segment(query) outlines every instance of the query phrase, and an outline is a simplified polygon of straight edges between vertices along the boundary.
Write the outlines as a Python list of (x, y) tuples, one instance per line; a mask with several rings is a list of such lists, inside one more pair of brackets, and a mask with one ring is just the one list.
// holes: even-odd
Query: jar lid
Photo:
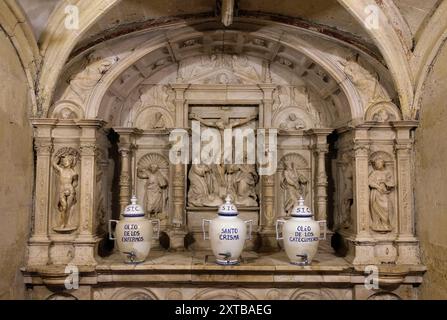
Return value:
[(300, 198), (298, 201), (298, 205), (293, 208), (291, 215), (293, 217), (312, 217), (313, 215), (313, 214), (309, 207), (307, 207), (304, 203), (304, 199), (305, 198), (301, 197)]
[(131, 199), (131, 204), (125, 207), (123, 214), (124, 217), (144, 217), (145, 215), (145, 213), (143, 209), (140, 205), (137, 204), (137, 199), (135, 195), (133, 195)]
[(224, 203), (219, 207), (218, 211), (218, 215), (223, 216), (236, 216), (239, 214), (237, 209), (235, 205), (232, 202), (231, 196), (229, 195), (226, 196), (225, 203)]

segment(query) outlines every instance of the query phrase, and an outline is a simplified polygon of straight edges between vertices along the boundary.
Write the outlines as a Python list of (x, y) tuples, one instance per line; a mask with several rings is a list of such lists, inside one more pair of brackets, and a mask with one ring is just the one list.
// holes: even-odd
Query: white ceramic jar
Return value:
[[(134, 195), (131, 200), (131, 204), (126, 207), (122, 215), (121, 220), (109, 220), (109, 238), (116, 241), (115, 242), (126, 263), (143, 263), (149, 254), (151, 247), (152, 238), (159, 239), (159, 232), (160, 222), (158, 219), (154, 220), (150, 220), (146, 218), (142, 207), (137, 204), (137, 199)], [(116, 223), (115, 233), (113, 238), (112, 228), (112, 223)], [(153, 225), (157, 224), (157, 232), (154, 238)]]
[[(211, 247), (217, 263), (223, 265), (233, 265), (239, 263), (239, 259), (244, 247), (245, 241), (251, 239), (252, 225), (252, 220), (244, 221), (238, 217), (239, 213), (235, 205), (231, 201), (231, 197), (227, 195), (226, 202), (219, 207), (218, 212), (218, 217), (212, 220), (202, 220), (202, 228), (204, 236), (204, 240), (211, 240)], [(209, 238), (206, 233), (206, 224), (209, 224)]]
[[(313, 218), (313, 214), (309, 208), (304, 203), (304, 198), (299, 198), (299, 204), (293, 208), (290, 220), (277, 220), (276, 225), (276, 234), (277, 240), (283, 240), (283, 245), (289, 259), (292, 264), (303, 265), (307, 265), (311, 263), (316, 254), (318, 249), (319, 241), (326, 239), (326, 221), (315, 221)], [(282, 225), (282, 231), (280, 230)], [(320, 236), (323, 233), (323, 237)]]

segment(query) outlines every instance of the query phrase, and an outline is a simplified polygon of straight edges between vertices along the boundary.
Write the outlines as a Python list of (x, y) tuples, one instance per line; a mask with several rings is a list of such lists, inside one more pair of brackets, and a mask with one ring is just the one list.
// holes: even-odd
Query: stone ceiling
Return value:
[[(363, 27), (341, 6), (337, 0), (289, 0), (281, 1), (259, 0), (241, 0), (239, 6), (240, 14), (257, 13), (265, 13), (294, 18), (298, 18), (316, 25), (325, 26), (343, 32), (368, 43), (372, 43), (370, 36), (365, 32)], [(215, 0), (150, 0), (126, 0), (121, 2), (111, 10), (97, 23), (91, 29), (84, 37), (86, 39), (95, 38), (105, 31), (124, 25), (138, 23), (149, 20), (176, 16), (210, 13), (214, 12)], [(440, 0), (393, 0), (415, 38), (419, 36), (418, 32), (424, 25), (439, 4)], [(24, 10), (30, 21), (37, 39), (41, 36), (51, 13), (58, 3), (65, 0), (17, 0)]]

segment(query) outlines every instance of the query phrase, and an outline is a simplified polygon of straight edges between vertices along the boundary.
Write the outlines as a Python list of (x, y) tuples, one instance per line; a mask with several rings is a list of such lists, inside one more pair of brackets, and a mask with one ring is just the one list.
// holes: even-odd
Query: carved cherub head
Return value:
[(159, 168), (160, 167), (156, 164), (150, 164), (148, 169), (149, 169), (150, 172), (153, 173), (157, 172)]

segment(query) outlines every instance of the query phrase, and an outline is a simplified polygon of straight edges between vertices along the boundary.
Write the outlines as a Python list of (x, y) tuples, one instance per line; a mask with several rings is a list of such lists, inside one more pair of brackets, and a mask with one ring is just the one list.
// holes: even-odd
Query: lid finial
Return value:
[(305, 218), (312, 217), (313, 215), (312, 210), (311, 212), (310, 208), (305, 205), (305, 201), (302, 195), (301, 195), (298, 200), (298, 205), (295, 206), (291, 212), (291, 216), (294, 217), (298, 217)]

